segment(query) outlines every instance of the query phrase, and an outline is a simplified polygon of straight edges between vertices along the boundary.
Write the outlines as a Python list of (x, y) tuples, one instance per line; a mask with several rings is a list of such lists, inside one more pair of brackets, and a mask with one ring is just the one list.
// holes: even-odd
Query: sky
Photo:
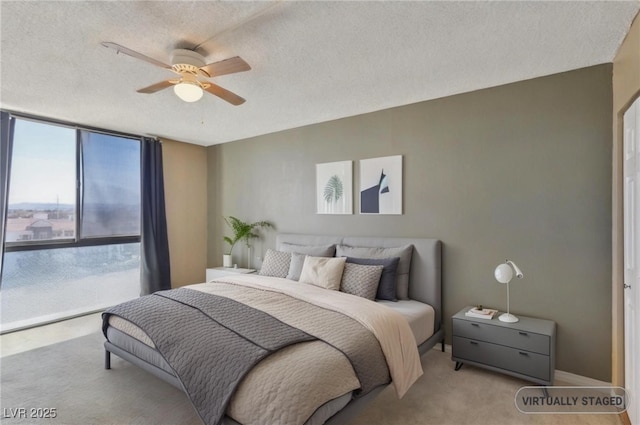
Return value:
[[(9, 199), (9, 205), (26, 202), (33, 203), (55, 203), (76, 205), (76, 129), (21, 119), (17, 119), (15, 124)], [(118, 202), (127, 203), (139, 203), (140, 155), (140, 143), (134, 143), (129, 139), (97, 133), (83, 131), (83, 143), (86, 180), (85, 189), (87, 196), (91, 195), (87, 201), (100, 202), (107, 199)]]
[(75, 183), (76, 179), (75, 152), (75, 129), (38, 123), (33, 121), (18, 119), (15, 126), (10, 183), (9, 204), (25, 202), (37, 202), (75, 204)]

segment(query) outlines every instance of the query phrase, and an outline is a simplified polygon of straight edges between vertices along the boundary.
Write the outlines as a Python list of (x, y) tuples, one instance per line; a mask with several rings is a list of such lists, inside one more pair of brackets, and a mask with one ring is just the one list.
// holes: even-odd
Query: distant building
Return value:
[(73, 239), (75, 235), (75, 230), (76, 224), (73, 215), (64, 214), (60, 219), (53, 218), (47, 219), (35, 219), (35, 213), (33, 218), (8, 218), (5, 237), (5, 242), (20, 242), (53, 239)]
[(32, 239), (40, 240), (41, 239), (53, 239), (53, 225), (49, 221), (40, 219), (33, 222), (31, 225), (27, 226), (25, 230), (32, 232)]

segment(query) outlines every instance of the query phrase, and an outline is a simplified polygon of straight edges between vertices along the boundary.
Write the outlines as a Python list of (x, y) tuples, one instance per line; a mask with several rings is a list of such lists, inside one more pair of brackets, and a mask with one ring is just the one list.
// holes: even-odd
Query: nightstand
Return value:
[(239, 268), (235, 268), (217, 267), (215, 268), (206, 268), (206, 282), (209, 282), (214, 279), (235, 274), (249, 274), (257, 272), (255, 269)]
[(515, 323), (506, 323), (498, 320), (499, 312), (491, 319), (479, 319), (465, 316), (465, 312), (473, 307), (469, 306), (463, 309), (452, 317), (452, 360), (456, 361), (456, 371), (465, 363), (513, 376), (536, 383), (544, 385), (553, 385), (555, 365), (556, 325), (554, 321), (531, 318), (518, 315), (519, 321)]

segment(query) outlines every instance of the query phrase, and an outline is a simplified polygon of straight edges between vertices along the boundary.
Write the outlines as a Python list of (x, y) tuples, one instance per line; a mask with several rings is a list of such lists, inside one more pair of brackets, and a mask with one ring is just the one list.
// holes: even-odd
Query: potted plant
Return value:
[(230, 237), (225, 235), (223, 240), (229, 244), (229, 249), (223, 256), (223, 267), (231, 267), (232, 263), (232, 255), (233, 249), (237, 242), (244, 240), (249, 251), (248, 267), (250, 267), (251, 261), (250, 247), (249, 243), (251, 239), (258, 238), (261, 236), (255, 231), (260, 228), (272, 228), (273, 226), (270, 222), (264, 221), (260, 221), (252, 223), (247, 223), (233, 216), (224, 217), (225, 222), (232, 230), (233, 235)]

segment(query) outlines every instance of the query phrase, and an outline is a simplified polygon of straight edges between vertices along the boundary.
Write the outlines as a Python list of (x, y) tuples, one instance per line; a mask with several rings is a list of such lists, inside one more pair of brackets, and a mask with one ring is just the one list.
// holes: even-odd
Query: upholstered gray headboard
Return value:
[(441, 258), (442, 244), (440, 240), (427, 238), (402, 238), (368, 237), (334, 236), (295, 234), (277, 234), (276, 239), (277, 250), (282, 243), (305, 245), (317, 245), (340, 244), (352, 246), (389, 248), (412, 244), (414, 247), (409, 278), (409, 298), (426, 303), (432, 306), (436, 310), (435, 331), (439, 330), (442, 323), (442, 271)]

